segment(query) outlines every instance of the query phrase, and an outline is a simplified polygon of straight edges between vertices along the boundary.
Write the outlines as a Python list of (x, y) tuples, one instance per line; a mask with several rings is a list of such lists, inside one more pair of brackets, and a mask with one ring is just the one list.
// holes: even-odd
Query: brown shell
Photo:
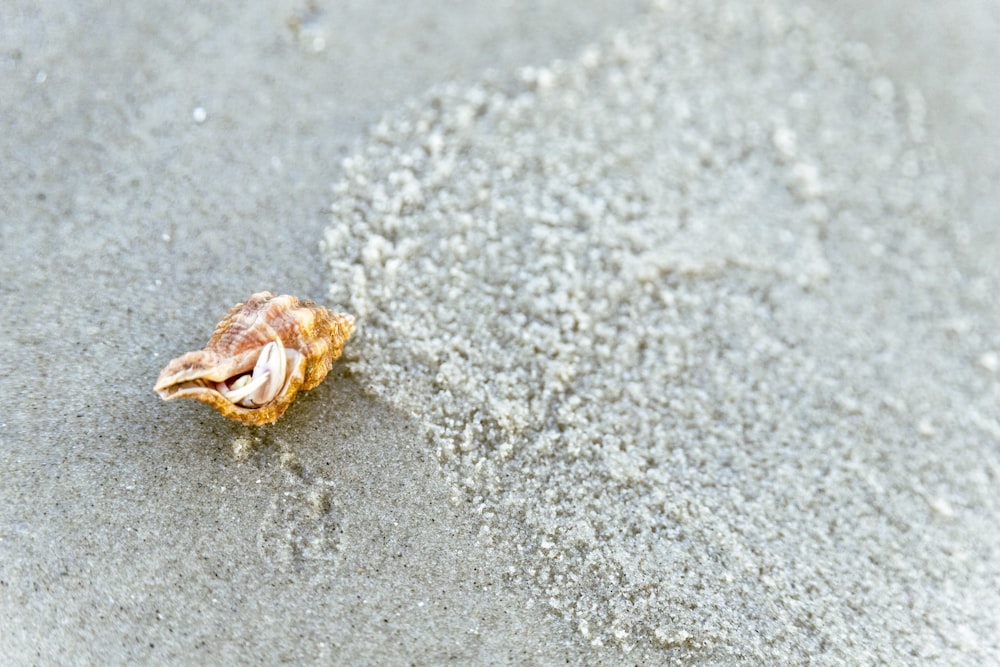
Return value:
[[(349, 314), (335, 313), (310, 301), (304, 301), (290, 295), (276, 296), (269, 292), (260, 292), (230, 309), (217, 326), (205, 349), (187, 353), (171, 361), (161, 372), (154, 389), (165, 400), (192, 398), (209, 404), (225, 416), (250, 425), (261, 425), (275, 422), (286, 410), (300, 389), (312, 389), (324, 379), (353, 330), (355, 318)], [(271, 343), (267, 357), (280, 355), (284, 379), (272, 397), (267, 391), (264, 404), (247, 406), (248, 399), (236, 402), (225, 394), (235, 395), (234, 381), (256, 378), (265, 361), (262, 352)]]

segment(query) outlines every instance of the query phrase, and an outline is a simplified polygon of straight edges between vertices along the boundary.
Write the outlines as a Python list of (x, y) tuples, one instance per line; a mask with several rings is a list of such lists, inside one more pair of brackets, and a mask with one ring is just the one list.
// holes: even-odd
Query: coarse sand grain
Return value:
[(996, 365), (983, 364), (998, 347), (988, 285), (963, 268), (962, 221), (953, 213), (948, 182), (929, 145), (920, 93), (880, 75), (863, 45), (842, 42), (813, 16), (780, 3), (716, 2), (670, 2), (569, 60), (436, 89), (382, 120), (344, 166), (324, 247), (332, 271), (331, 299), (360, 318), (347, 361), (364, 386), (418, 418), (453, 487), (453, 499), (480, 517), (480, 541), (514, 553), (506, 578), (577, 631), (580, 641), (676, 659), (838, 663), (987, 662), (999, 656), (1000, 432)]

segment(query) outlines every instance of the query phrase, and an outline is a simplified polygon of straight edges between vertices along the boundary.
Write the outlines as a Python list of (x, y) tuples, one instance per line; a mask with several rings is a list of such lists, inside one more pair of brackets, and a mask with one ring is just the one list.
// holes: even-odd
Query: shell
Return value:
[(209, 404), (225, 416), (243, 423), (257, 426), (275, 422), (286, 410), (300, 390), (312, 389), (324, 379), (354, 328), (355, 319), (352, 315), (333, 312), (310, 301), (305, 301), (289, 295), (275, 296), (269, 292), (260, 292), (230, 309), (217, 326), (205, 349), (187, 353), (171, 361), (161, 372), (154, 389), (165, 400), (192, 398)]

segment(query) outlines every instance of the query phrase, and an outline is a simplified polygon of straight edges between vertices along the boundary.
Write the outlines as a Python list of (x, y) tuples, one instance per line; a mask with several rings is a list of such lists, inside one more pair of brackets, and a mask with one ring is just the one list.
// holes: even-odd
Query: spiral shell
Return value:
[(187, 353), (171, 361), (161, 372), (154, 389), (165, 400), (192, 398), (209, 404), (225, 416), (244, 423), (257, 426), (275, 422), (287, 409), (300, 389), (312, 389), (325, 378), (335, 359), (339, 357), (355, 323), (353, 315), (333, 312), (310, 301), (304, 301), (290, 295), (276, 296), (269, 292), (260, 292), (230, 309), (217, 326), (205, 349)]

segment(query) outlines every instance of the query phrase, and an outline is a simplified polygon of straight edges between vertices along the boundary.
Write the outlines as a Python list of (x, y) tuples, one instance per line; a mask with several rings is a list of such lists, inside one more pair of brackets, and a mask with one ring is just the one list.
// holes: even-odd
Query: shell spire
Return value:
[(163, 399), (192, 398), (209, 404), (225, 416), (244, 423), (257, 426), (275, 422), (286, 410), (300, 390), (312, 389), (323, 381), (353, 330), (356, 319), (351, 315), (333, 312), (317, 304), (288, 295), (276, 296), (269, 292), (260, 292), (230, 309), (219, 323), (205, 348), (173, 359), (161, 372), (154, 389)]

